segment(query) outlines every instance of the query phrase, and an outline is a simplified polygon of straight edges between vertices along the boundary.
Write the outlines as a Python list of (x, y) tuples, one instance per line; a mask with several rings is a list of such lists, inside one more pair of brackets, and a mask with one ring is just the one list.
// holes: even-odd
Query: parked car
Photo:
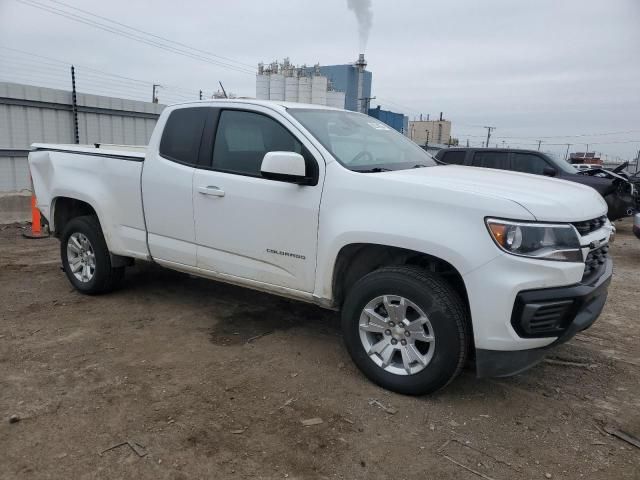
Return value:
[(564, 161), (555, 159), (539, 151), (515, 149), (455, 148), (440, 150), (435, 157), (440, 163), (508, 170), (538, 175), (543, 175), (590, 186), (600, 193), (607, 203), (608, 207), (608, 218), (613, 221), (633, 214), (640, 205), (635, 187), (632, 183), (620, 175), (600, 169), (590, 168), (581, 172), (572, 165)]
[(593, 168), (592, 165), (588, 164), (572, 164), (573, 167), (577, 169), (576, 170), (580, 171), (584, 171), (589, 170)]
[(436, 166), (432, 157), (402, 135), (369, 116), (328, 107), (249, 100), (216, 100), (167, 106), (159, 118), (145, 153), (124, 147), (33, 144), (29, 162), (39, 209), (60, 241), (61, 260), (68, 280), (81, 293), (96, 294), (113, 290), (133, 261), (152, 261), (164, 267), (341, 310), (344, 341), (353, 360), (366, 376), (385, 388), (407, 394), (423, 394), (442, 388), (454, 379), (470, 356), (474, 356), (478, 376), (503, 376), (518, 373), (540, 360), (549, 350), (594, 323), (605, 303), (612, 270), (607, 246), (613, 229), (606, 217), (607, 205), (593, 189), (550, 179), (494, 170)]

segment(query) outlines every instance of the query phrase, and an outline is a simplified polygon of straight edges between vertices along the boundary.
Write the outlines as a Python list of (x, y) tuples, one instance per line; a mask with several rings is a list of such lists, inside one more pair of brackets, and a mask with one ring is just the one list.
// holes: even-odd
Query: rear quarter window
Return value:
[(164, 128), (160, 144), (159, 152), (161, 156), (170, 160), (180, 163), (195, 166), (198, 164), (198, 157), (202, 135), (207, 114), (207, 108), (185, 108), (175, 110), (171, 112)]

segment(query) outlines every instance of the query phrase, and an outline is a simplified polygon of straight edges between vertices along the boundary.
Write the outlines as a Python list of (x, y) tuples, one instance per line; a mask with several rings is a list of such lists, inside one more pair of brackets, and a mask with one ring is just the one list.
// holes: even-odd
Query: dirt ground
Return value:
[[(614, 427), (640, 437), (640, 241), (632, 236), (630, 223), (622, 221), (614, 248), (615, 270), (609, 300), (598, 323), (552, 353), (548, 360), (516, 378), (477, 380), (469, 369), (445, 390), (433, 396), (413, 398), (387, 392), (370, 383), (353, 366), (342, 344), (337, 314), (311, 306), (146, 265), (129, 268), (123, 289), (105, 296), (87, 297), (74, 291), (59, 268), (57, 239), (26, 240), (19, 225), (0, 228), (0, 478), (133, 479), (252, 478), (428, 479), (432, 478), (483, 479), (640, 479), (640, 449), (604, 432)], [(321, 424), (302, 426), (301, 420), (321, 417)], [(110, 447), (129, 440), (142, 456), (126, 444), (105, 452)]]

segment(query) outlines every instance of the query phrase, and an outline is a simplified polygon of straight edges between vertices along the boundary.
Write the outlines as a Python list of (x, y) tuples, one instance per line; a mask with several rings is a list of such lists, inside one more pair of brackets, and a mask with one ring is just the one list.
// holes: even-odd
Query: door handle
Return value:
[(197, 188), (200, 194), (214, 196), (222, 197), (225, 196), (225, 191), (216, 186), (201, 186)]

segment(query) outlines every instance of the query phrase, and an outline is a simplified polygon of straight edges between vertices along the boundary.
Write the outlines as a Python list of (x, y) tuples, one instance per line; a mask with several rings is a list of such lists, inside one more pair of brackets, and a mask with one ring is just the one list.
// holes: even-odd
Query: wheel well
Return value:
[(88, 215), (96, 215), (95, 210), (86, 202), (71, 198), (65, 197), (59, 197), (55, 199), (54, 208), (54, 221), (55, 235), (60, 237), (67, 223), (72, 219), (79, 216)]
[(424, 253), (402, 248), (371, 244), (352, 244), (342, 248), (337, 257), (333, 277), (333, 295), (334, 303), (337, 307), (341, 307), (347, 293), (358, 280), (369, 273), (383, 267), (397, 265), (410, 265), (417, 266), (438, 274), (458, 293), (465, 304), (468, 319), (470, 317), (469, 300), (464, 282), (459, 272), (449, 263), (439, 258)]

